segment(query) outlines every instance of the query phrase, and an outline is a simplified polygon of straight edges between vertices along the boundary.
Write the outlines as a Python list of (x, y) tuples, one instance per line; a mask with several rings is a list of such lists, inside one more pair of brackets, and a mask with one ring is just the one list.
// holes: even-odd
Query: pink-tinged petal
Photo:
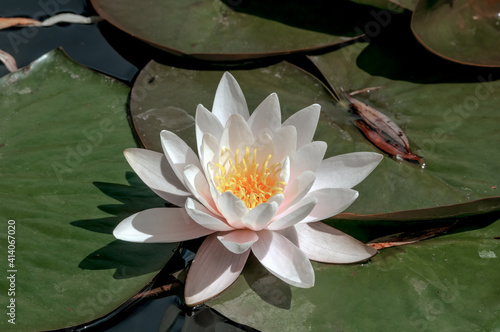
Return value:
[(365, 261), (377, 253), (377, 250), (368, 246), (354, 238), (332, 227), (321, 222), (315, 222), (304, 224), (298, 224), (291, 228), (286, 230), (283, 234), (293, 242), (306, 254), (309, 259), (321, 262), (341, 264), (355, 263)]
[(265, 268), (275, 276), (296, 287), (307, 288), (314, 286), (314, 272), (311, 263), (305, 254), (289, 240), (285, 236), (273, 231), (262, 230), (258, 234), (259, 240), (253, 244), (252, 251), (257, 258)]
[(353, 203), (358, 196), (358, 192), (354, 190), (346, 188), (325, 188), (318, 190), (309, 192), (306, 197), (314, 197), (317, 199), (317, 203), (315, 207), (307, 217), (300, 222), (302, 223), (306, 223), (325, 219), (333, 216), (343, 211)]
[(184, 170), (184, 182), (186, 186), (191, 192), (196, 199), (200, 202), (209, 210), (216, 215), (220, 215), (218, 211), (215, 203), (212, 197), (209, 185), (205, 176), (201, 170), (197, 167), (193, 165), (187, 165)]
[(221, 235), (217, 237), (222, 244), (230, 251), (236, 254), (241, 254), (248, 250), (259, 238), (255, 231), (248, 230), (242, 229), (244, 230), (237, 230)]
[(272, 134), (281, 127), (281, 113), (279, 101), (278, 97), (276, 93), (272, 93), (256, 108), (248, 120), (248, 123), (255, 137), (262, 134), (268, 134), (272, 136)]
[(162, 147), (167, 159), (175, 173), (181, 182), (184, 183), (183, 178), (183, 172), (186, 165), (192, 164), (200, 168), (202, 167), (197, 156), (191, 148), (180, 138), (175, 134), (167, 130), (163, 130), (160, 135), (161, 139)]
[(351, 188), (358, 184), (370, 174), (384, 157), (380, 154), (371, 152), (356, 152), (354, 153), (344, 154), (336, 156), (323, 160), (316, 172), (317, 179), (311, 190), (315, 190), (325, 188)]
[(224, 192), (219, 196), (217, 204), (219, 211), (224, 217), (229, 224), (231, 226), (235, 228), (244, 228), (242, 220), (246, 215), (249, 211), (249, 210), (243, 202), (231, 192)]
[(191, 196), (191, 193), (187, 191), (185, 187), (175, 174), (167, 160), (163, 154), (145, 149), (131, 148), (125, 150), (124, 154), (128, 162), (132, 168), (147, 186), (153, 190), (157, 195), (169, 202), (178, 206), (183, 206), (187, 197)]
[(279, 213), (281, 213), (291, 206), (295, 204), (301, 200), (310, 190), (316, 178), (313, 171), (306, 171), (301, 174), (295, 178), (295, 179), (292, 183), (287, 185), (284, 192), (285, 199), (282, 205), (280, 206)]
[(278, 209), (279, 204), (278, 206), (277, 202), (271, 201), (272, 202), (262, 203), (249, 210), (249, 211), (242, 220), (242, 222), (245, 227), (255, 231), (258, 231), (266, 227), (275, 215)]
[(218, 163), (221, 151), (220, 145), (218, 140), (213, 135), (209, 134), (204, 134), (202, 142), (199, 150), (200, 160), (203, 167), (204, 172), (207, 173), (207, 169), (206, 167), (209, 162)]
[(200, 203), (190, 198), (188, 198), (186, 202), (185, 207), (187, 213), (195, 222), (204, 227), (216, 231), (229, 231), (234, 229), (226, 223), (224, 219), (217, 215), (211, 212)]
[(313, 104), (295, 113), (286, 120), (283, 124), (283, 126), (291, 125), (296, 127), (297, 131), (297, 149), (306, 144), (311, 142), (315, 133), (316, 129), (319, 119), (320, 114), (321, 106), (317, 104)]
[(200, 151), (200, 148), (203, 137), (206, 134), (210, 134), (214, 136), (218, 140), (220, 140), (223, 130), (223, 126), (215, 115), (200, 104), (197, 108), (195, 117), (195, 121), (197, 144), (198, 151)]
[(314, 141), (304, 145), (296, 151), (294, 155), (291, 159), (291, 163), (290, 170), (291, 168), (290, 183), (300, 174), (307, 170), (315, 172), (321, 163), (325, 154), (327, 147), (327, 143), (320, 141)]
[(286, 126), (281, 128), (276, 131), (273, 137), (274, 147), (274, 152), (273, 156), (271, 160), (271, 164), (278, 162), (282, 162), (285, 157), (289, 156), (293, 156), (297, 148), (296, 143), (296, 128), (292, 126)]
[(183, 241), (198, 238), (213, 233), (213, 230), (203, 227), (190, 218), (184, 208), (154, 208), (145, 210), (130, 216), (122, 221), (113, 231), (113, 235), (118, 239), (131, 242), (154, 243), (166, 243)]
[(218, 86), (215, 96), (212, 112), (219, 120), (224, 127), (232, 114), (240, 114), (246, 121), (249, 117), (248, 107), (242, 91), (239, 85), (235, 79), (230, 73), (225, 72)]
[(254, 141), (253, 135), (248, 125), (242, 116), (238, 114), (233, 114), (229, 119), (223, 132), (220, 143), (221, 148), (227, 147), (231, 151), (235, 153), (238, 148), (240, 151), (240, 158), (244, 155), (246, 146), (251, 146)]
[(296, 204), (282, 213), (282, 214), (275, 217), (275, 218), (267, 228), (267, 229), (272, 230), (278, 230), (290, 227), (298, 223), (308, 216), (316, 205), (317, 201), (316, 197), (306, 197)]
[(193, 306), (202, 303), (219, 294), (232, 284), (240, 274), (247, 260), (250, 250), (240, 254), (235, 254), (230, 251), (220, 242), (215, 234), (207, 237), (199, 248), (188, 273), (185, 290), (185, 296), (186, 304)]

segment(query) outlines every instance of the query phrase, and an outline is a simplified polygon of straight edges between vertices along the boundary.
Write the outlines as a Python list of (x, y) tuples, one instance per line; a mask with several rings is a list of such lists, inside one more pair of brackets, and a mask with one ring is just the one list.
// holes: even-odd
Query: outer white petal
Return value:
[(131, 148), (125, 150), (124, 154), (129, 164), (142, 180), (149, 187), (160, 197), (171, 203), (179, 206), (183, 206), (187, 197), (191, 195), (175, 174), (167, 160), (163, 154), (157, 152), (144, 149)]
[(223, 130), (223, 126), (220, 122), (218, 118), (211, 112), (206, 109), (203, 105), (199, 104), (196, 111), (195, 122), (196, 131), (197, 145), (198, 151), (200, 151), (201, 142), (203, 138), (204, 134), (210, 134), (214, 136), (218, 140), (220, 140)]
[(321, 164), (327, 148), (327, 143), (320, 141), (314, 141), (304, 145), (299, 149), (295, 153), (291, 159), (291, 163), (290, 170), (291, 170), (290, 181), (291, 182), (300, 174), (305, 171), (308, 170), (315, 172), (319, 166)]
[(154, 243), (165, 243), (183, 241), (198, 238), (212, 233), (215, 231), (201, 226), (191, 219), (186, 212), (184, 208), (152, 208), (132, 215), (125, 219), (114, 229), (113, 234), (117, 239), (133, 242)]
[(185, 207), (187, 213), (195, 222), (204, 227), (216, 231), (229, 231), (234, 229), (226, 223), (221, 217), (211, 212), (198, 202), (190, 198), (188, 198), (186, 202)]
[(160, 135), (161, 139), (162, 147), (167, 159), (175, 173), (181, 182), (184, 183), (183, 176), (183, 172), (186, 165), (192, 164), (200, 168), (202, 167), (197, 156), (193, 150), (180, 138), (175, 134), (167, 130), (163, 130)]
[(258, 233), (259, 239), (252, 247), (252, 251), (257, 258), (265, 268), (275, 276), (296, 287), (307, 288), (314, 286), (314, 272), (311, 263), (305, 254), (284, 236), (276, 232), (263, 230)]
[(254, 138), (248, 125), (242, 116), (238, 114), (233, 114), (229, 119), (223, 132), (220, 143), (221, 148), (227, 147), (231, 151), (235, 153), (237, 149), (240, 149), (240, 158), (244, 155), (246, 146), (251, 146), (254, 141)]
[(358, 184), (370, 174), (384, 157), (380, 154), (371, 152), (355, 152), (336, 156), (323, 160), (316, 172), (317, 179), (311, 190), (315, 190), (323, 188), (351, 188)]
[(346, 188), (326, 188), (309, 192), (306, 197), (314, 197), (317, 199), (317, 203), (315, 207), (307, 217), (300, 222), (303, 223), (317, 221), (331, 217), (343, 211), (353, 203), (358, 196), (358, 192), (354, 190)]
[(272, 93), (256, 108), (248, 120), (248, 124), (251, 129), (254, 136), (255, 137), (265, 133), (273, 136), (273, 133), (281, 127), (281, 113), (279, 101), (278, 97), (276, 93)]
[(247, 104), (241, 88), (233, 76), (229, 73), (225, 72), (218, 86), (215, 96), (212, 111), (215, 116), (219, 119), (220, 123), (224, 126), (229, 118), (232, 114), (240, 114), (246, 121), (249, 117), (249, 113)]
[(243, 228), (244, 226), (242, 220), (246, 215), (249, 211), (249, 210), (242, 201), (231, 192), (224, 192), (219, 196), (217, 204), (219, 211), (230, 225), (235, 228)]
[(270, 202), (262, 203), (249, 210), (249, 211), (242, 220), (242, 222), (245, 227), (255, 231), (258, 231), (266, 227), (275, 215), (278, 209), (278, 202)]
[(223, 235), (219, 235), (218, 238), (225, 247), (230, 251), (236, 254), (241, 254), (248, 250), (259, 238), (256, 232), (249, 230), (241, 229), (243, 230), (237, 230), (227, 233)]
[(315, 180), (315, 175), (313, 171), (306, 171), (301, 174), (295, 178), (295, 179), (292, 183), (287, 185), (284, 191), (285, 199), (283, 203), (279, 209), (279, 213), (281, 213), (291, 206), (295, 204), (301, 200), (310, 190)]
[(308, 216), (316, 205), (317, 201), (316, 197), (308, 197), (303, 199), (292, 207), (288, 209), (280, 215), (276, 216), (275, 218), (267, 228), (267, 229), (272, 230), (278, 230), (290, 227), (296, 224)]
[(207, 237), (199, 248), (190, 268), (186, 281), (185, 294), (186, 304), (193, 306), (202, 303), (219, 294), (232, 284), (241, 273), (251, 250), (248, 250), (241, 254), (235, 254), (226, 249), (217, 238), (216, 233)]
[(212, 197), (209, 185), (205, 176), (201, 170), (197, 167), (193, 165), (187, 165), (184, 170), (184, 182), (186, 186), (191, 192), (195, 198), (199, 201), (208, 209), (213, 213), (217, 215), (220, 215), (217, 209), (217, 207)]
[(327, 263), (335, 263), (339, 264), (354, 263), (365, 261), (377, 253), (377, 250), (368, 246), (354, 238), (332, 227), (321, 222), (315, 222), (304, 224), (298, 224), (288, 229), (283, 230), (283, 234), (299, 247), (311, 260)]
[(286, 120), (283, 124), (283, 126), (291, 125), (296, 127), (297, 131), (297, 149), (303, 145), (311, 142), (315, 133), (316, 129), (319, 119), (320, 114), (321, 106), (317, 104), (313, 104), (295, 113)]

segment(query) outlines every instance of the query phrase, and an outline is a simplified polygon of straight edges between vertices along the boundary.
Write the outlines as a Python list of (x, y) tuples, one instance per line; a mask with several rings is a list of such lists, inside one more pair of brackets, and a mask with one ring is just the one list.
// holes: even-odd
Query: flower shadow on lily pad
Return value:
[[(158, 243), (140, 244), (117, 240), (113, 240), (107, 245), (92, 252), (80, 262), (79, 267), (83, 269), (97, 270), (110, 269), (115, 269), (114, 278), (119, 279), (130, 278), (161, 270), (177, 249), (179, 243)], [(128, 171), (125, 175), (129, 186), (118, 184), (98, 182), (93, 183), (100, 191), (123, 204), (116, 204), (100, 205), (99, 209), (114, 216), (103, 218), (72, 221), (71, 225), (99, 233), (110, 234), (110, 239), (113, 230), (122, 219), (143, 209), (148, 208), (164, 206), (165, 202), (151, 191), (139, 178), (135, 173)]]

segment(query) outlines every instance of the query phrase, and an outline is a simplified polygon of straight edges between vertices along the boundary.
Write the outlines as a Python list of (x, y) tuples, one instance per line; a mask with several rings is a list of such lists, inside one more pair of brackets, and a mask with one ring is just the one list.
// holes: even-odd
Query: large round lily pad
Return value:
[[(416, 42), (409, 40), (396, 49), (390, 44), (356, 44), (328, 54), (311, 58), (339, 96), (342, 88), (348, 92), (374, 87), (378, 88), (354, 95), (357, 99), (379, 110), (398, 124), (408, 136), (412, 150), (425, 159), (425, 168), (406, 162), (387, 160), (378, 167), (372, 175), (357, 187), (361, 194), (356, 206), (351, 212), (363, 214), (381, 213), (428, 208), (469, 202), (494, 196), (483, 206), (484, 201), (478, 201), (475, 213), (482, 213), (488, 204), (491, 209), (498, 209), (500, 175), (498, 171), (498, 142), (500, 138), (497, 124), (499, 120), (498, 106), (500, 99), (500, 81), (497, 71), (467, 71), (461, 66), (427, 54)], [(335, 145), (342, 152), (353, 151), (358, 140), (354, 135), (340, 144), (333, 139), (327, 142)], [(332, 117), (333, 123), (339, 121)], [(343, 103), (348, 106), (344, 98)]]
[[(6, 264), (0, 286), (4, 293), (4, 310), (10, 298), (15, 299), (15, 325), (9, 323), (4, 312), (0, 325), (2, 331), (16, 331), (51, 330), (79, 324), (98, 318), (116, 308), (148, 283), (167, 261), (175, 248), (175, 244), (133, 244), (115, 240), (111, 232), (121, 219), (143, 209), (164, 204), (131, 170), (121, 152), (126, 148), (135, 146), (126, 117), (126, 105), (129, 88), (114, 80), (82, 67), (67, 58), (61, 50), (55, 50), (43, 56), (28, 67), (0, 79), (0, 189), (0, 212), (3, 230), (0, 237), (4, 260), (7, 265), (7, 241), (15, 240), (15, 259), (9, 268), (15, 276), (14, 284), (6, 278)], [(15, 224), (15, 233), (8, 233), (8, 224)], [(7, 296), (7, 290), (14, 285), (15, 292)]]
[(500, 37), (500, 2), (487, 0), (464, 0), (446, 1), (420, 0), (413, 13), (411, 25), (415, 35), (426, 48), (444, 58), (454, 61), (471, 65), (496, 67), (500, 67), (500, 49), (497, 44)]
[(374, 19), (370, 13), (371, 7), (357, 4), (345, 0), (332, 2), (327, 0), (301, 1), (290, 2), (285, 0), (273, 1), (256, 0), (248, 1), (203, 1), (189, 0), (185, 1), (161, 0), (146, 1), (120, 0), (91, 0), (98, 14), (114, 25), (132, 35), (160, 48), (179, 55), (188, 55), (199, 59), (221, 61), (230, 61), (265, 57), (323, 48), (348, 41), (362, 34), (365, 23)]

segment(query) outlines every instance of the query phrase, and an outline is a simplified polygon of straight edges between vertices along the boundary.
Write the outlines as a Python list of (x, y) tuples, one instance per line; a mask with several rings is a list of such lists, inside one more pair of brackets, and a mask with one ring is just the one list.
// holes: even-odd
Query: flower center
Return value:
[[(268, 163), (273, 156), (269, 154), (261, 167), (257, 162), (257, 148), (254, 147), (252, 157), (249, 148), (247, 145), (243, 158), (239, 161), (239, 149), (236, 150), (234, 160), (229, 160), (230, 167), (227, 171), (222, 165), (216, 164), (221, 171), (221, 175), (215, 177), (217, 184), (217, 188), (221, 193), (229, 191), (241, 199), (248, 208), (252, 208), (259, 204), (267, 202), (274, 195), (283, 193), (283, 189), (286, 183), (280, 180), (279, 175), (281, 171), (281, 163), (275, 163), (269, 167)], [(226, 153), (228, 149), (223, 149), (222, 154)]]

